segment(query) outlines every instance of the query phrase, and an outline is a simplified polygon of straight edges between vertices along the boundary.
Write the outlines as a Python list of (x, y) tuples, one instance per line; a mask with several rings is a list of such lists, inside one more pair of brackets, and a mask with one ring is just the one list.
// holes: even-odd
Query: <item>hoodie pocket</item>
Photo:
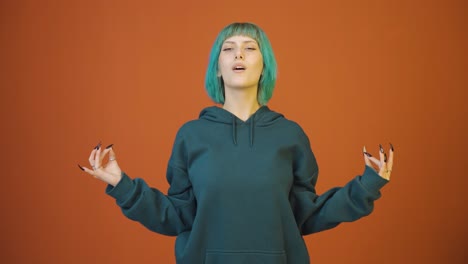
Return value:
[(286, 264), (287, 260), (285, 251), (274, 251), (252, 250), (207, 250), (204, 264)]

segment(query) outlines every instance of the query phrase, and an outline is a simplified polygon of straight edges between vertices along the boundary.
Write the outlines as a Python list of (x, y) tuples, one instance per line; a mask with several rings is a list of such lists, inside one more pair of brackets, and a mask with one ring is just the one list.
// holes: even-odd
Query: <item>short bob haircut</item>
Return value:
[(224, 28), (217, 37), (210, 53), (208, 69), (207, 70), (205, 80), (205, 87), (212, 100), (216, 103), (224, 104), (225, 98), (223, 77), (218, 77), (218, 61), (222, 46), (225, 40), (232, 36), (240, 35), (247, 36), (255, 40), (256, 40), (263, 58), (263, 72), (260, 77), (257, 98), (260, 105), (266, 105), (272, 96), (276, 81), (277, 73), (277, 66), (273, 51), (270, 42), (262, 29), (256, 25), (251, 23), (232, 23)]

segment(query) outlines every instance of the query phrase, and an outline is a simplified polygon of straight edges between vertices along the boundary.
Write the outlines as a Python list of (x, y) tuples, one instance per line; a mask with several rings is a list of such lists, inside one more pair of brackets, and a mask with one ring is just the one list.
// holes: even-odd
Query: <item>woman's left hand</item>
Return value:
[(394, 154), (394, 149), (392, 144), (390, 142), (390, 148), (388, 160), (387, 161), (387, 156), (381, 144), (380, 146), (379, 144), (380, 150), (379, 152), (380, 160), (374, 157), (366, 151), (365, 145), (363, 149), (364, 154), (364, 158), (366, 165), (372, 168), (375, 168), (372, 166), (372, 162), (378, 166), (379, 170), (378, 169), (378, 174), (383, 178), (387, 180), (390, 180), (390, 176), (392, 171)]

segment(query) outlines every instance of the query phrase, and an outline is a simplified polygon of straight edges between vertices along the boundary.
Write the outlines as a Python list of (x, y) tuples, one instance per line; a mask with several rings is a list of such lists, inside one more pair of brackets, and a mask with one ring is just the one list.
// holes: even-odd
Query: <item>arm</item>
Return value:
[(356, 177), (343, 187), (337, 187), (330, 190), (319, 196), (316, 194), (315, 187), (318, 176), (318, 168), (316, 160), (311, 150), (309, 141), (306, 135), (301, 131), (301, 142), (297, 147), (295, 151), (294, 162), (294, 181), (290, 195), (290, 200), (296, 219), (299, 228), (304, 236), (305, 235), (321, 231), (332, 228), (343, 222), (351, 222), (368, 215), (372, 212), (374, 203), (381, 196), (380, 190), (388, 181), (377, 174), (373, 168), (366, 165), (364, 172), (361, 176)]
[(117, 205), (121, 207), (122, 212), (129, 218), (140, 223), (152, 231), (165, 235), (175, 236), (184, 231), (190, 229), (194, 219), (196, 208), (196, 202), (190, 185), (189, 187), (188, 177), (185, 176), (183, 170), (169, 166), (168, 171), (168, 175), (180, 174), (176, 176), (177, 180), (169, 182), (171, 185), (167, 195), (154, 188), (150, 188), (144, 180), (137, 178), (132, 181), (123, 171), (121, 181), (114, 187), (108, 185), (106, 189), (106, 193), (115, 198)]
[(196, 207), (196, 200), (193, 193), (192, 186), (187, 173), (185, 158), (186, 151), (183, 137), (180, 132), (177, 135), (167, 170), (167, 180), (170, 185), (167, 196), (155, 188), (150, 188), (144, 180), (137, 178), (132, 180), (122, 171), (122, 178), (116, 186), (108, 185), (106, 189), (106, 193), (115, 198), (118, 206), (120, 206), (124, 215), (131, 219), (139, 222), (152, 231), (165, 235), (175, 236), (184, 231), (191, 229), (195, 217)]

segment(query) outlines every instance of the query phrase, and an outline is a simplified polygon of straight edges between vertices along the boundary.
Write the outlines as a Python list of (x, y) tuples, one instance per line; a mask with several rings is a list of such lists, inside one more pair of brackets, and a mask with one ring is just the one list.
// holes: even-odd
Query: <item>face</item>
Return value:
[(237, 35), (226, 39), (222, 45), (218, 61), (219, 67), (218, 76), (222, 76), (224, 83), (225, 89), (259, 88), (258, 87), (259, 80), (263, 69), (263, 58), (257, 42), (252, 38), (245, 36)]

